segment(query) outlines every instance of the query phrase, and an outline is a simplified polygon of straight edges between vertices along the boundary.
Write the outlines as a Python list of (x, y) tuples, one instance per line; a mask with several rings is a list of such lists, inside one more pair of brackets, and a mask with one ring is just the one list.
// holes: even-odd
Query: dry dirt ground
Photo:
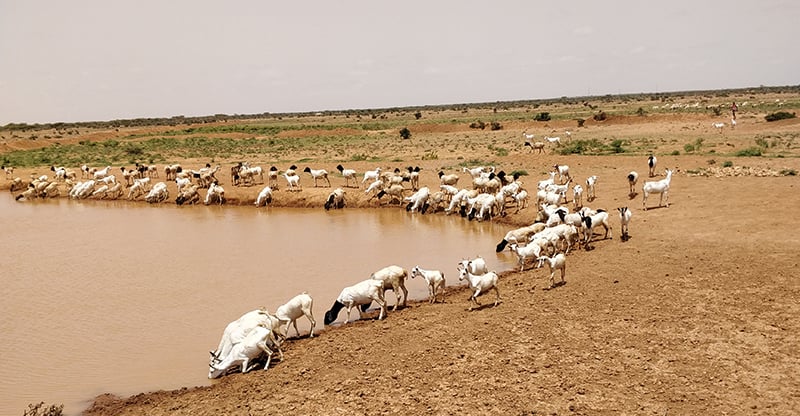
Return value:
[[(491, 295), (480, 299), (490, 306), (469, 312), (466, 290), (450, 287), (445, 304), (411, 303), (382, 321), (366, 320), (323, 330), (318, 337), (286, 341), (284, 361), (275, 363), (270, 370), (228, 375), (209, 386), (144, 393), (130, 397), (100, 396), (84, 415), (236, 415), (279, 414), (324, 415), (424, 414), (597, 415), (799, 414), (800, 408), (800, 283), (797, 278), (800, 247), (795, 214), (800, 201), (798, 176), (756, 176), (785, 169), (800, 170), (799, 158), (735, 158), (737, 168), (715, 176), (695, 176), (692, 172), (709, 167), (708, 156), (659, 156), (659, 174), (665, 166), (679, 168), (672, 182), (669, 207), (642, 211), (640, 194), (629, 200), (626, 172), (636, 169), (646, 181), (646, 156), (577, 156), (537, 155), (520, 148), (493, 160), (506, 171), (525, 168), (531, 176), (522, 178), (531, 190), (553, 163), (567, 163), (581, 182), (591, 174), (599, 176), (598, 199), (588, 204), (612, 212), (613, 239), (596, 239), (593, 250), (579, 250), (568, 254), (566, 284), (547, 291), (547, 272), (542, 269), (503, 273), (499, 282), (503, 303), (491, 308)], [(289, 194), (282, 186), (276, 193), (275, 205), (320, 207), (330, 188), (313, 189), (306, 173), (304, 191)], [(420, 150), (409, 147), (403, 163), (380, 163), (384, 167), (414, 165), (423, 167), (423, 185), (437, 186), (437, 169), (461, 160), (420, 160)], [(234, 188), (224, 174), (220, 178), (232, 203), (251, 203), (260, 187)], [(634, 209), (629, 241), (621, 242), (615, 208), (626, 205)], [(622, 123), (621, 128), (668, 132), (678, 121), (662, 119), (645, 127)], [(501, 219), (511, 228), (533, 221), (535, 207)], [(362, 196), (363, 190), (349, 188), (347, 209), (377, 205)], [(374, 168), (374, 162), (351, 162), (359, 172)], [(344, 184), (341, 177), (332, 176), (334, 187)], [(784, 128), (799, 131), (796, 121)]]

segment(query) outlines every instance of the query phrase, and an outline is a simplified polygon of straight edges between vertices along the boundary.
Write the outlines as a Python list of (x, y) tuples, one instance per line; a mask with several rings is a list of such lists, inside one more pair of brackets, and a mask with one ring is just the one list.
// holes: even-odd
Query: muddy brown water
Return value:
[[(4, 374), (0, 381), (0, 414), (21, 414), (29, 402), (63, 403), (67, 414), (78, 414), (98, 394), (111, 393), (125, 396), (140, 392), (210, 384), (207, 378), (208, 351), (216, 347), (225, 325), (245, 312), (265, 305), (271, 311), (303, 290), (312, 295), (317, 328), (321, 328), (323, 315), (344, 287), (364, 279), (385, 265), (396, 264), (409, 269), (415, 265), (444, 270), (450, 286), (458, 284), (455, 264), (461, 259), (481, 254), (496, 271), (511, 269), (514, 258), (505, 254), (497, 256), (492, 249), (509, 228), (500, 224), (469, 222), (456, 216), (410, 214), (400, 209), (348, 210), (326, 212), (321, 209), (285, 209), (241, 207), (179, 207), (171, 205), (154, 206), (107, 201), (35, 201), (20, 203), (6, 197), (0, 198), (0, 232), (4, 248), (0, 286), (0, 329)], [(424, 299), (428, 295), (424, 280), (408, 279), (409, 299)], [(298, 322), (301, 332), (308, 332), (309, 323), (303, 318)], [(387, 292), (387, 300), (394, 305), (393, 292)], [(338, 324), (345, 319), (341, 311)]]

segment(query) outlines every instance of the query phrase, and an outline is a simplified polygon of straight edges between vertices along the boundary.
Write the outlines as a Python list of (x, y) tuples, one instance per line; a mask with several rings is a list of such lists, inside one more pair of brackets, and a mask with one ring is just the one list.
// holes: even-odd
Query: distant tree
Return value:
[(534, 118), (535, 121), (550, 121), (551, 119), (549, 112), (539, 112)]
[(415, 119), (420, 120), (418, 119), (422, 118), (422, 113), (418, 111), (414, 114)]
[(403, 127), (399, 132), (401, 138), (404, 139), (410, 139), (412, 135), (411, 131), (406, 127)]

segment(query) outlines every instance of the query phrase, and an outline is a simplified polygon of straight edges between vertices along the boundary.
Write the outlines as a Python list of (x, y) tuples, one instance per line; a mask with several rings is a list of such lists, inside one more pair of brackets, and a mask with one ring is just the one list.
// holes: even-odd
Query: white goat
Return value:
[(519, 243), (528, 242), (531, 236), (536, 233), (541, 231), (545, 228), (545, 224), (541, 223), (534, 223), (534, 224), (510, 230), (506, 234), (502, 240), (496, 245), (496, 252), (502, 252), (509, 243)]
[(564, 178), (568, 179), (566, 180), (571, 180), (571, 178), (568, 165), (560, 165), (556, 164), (555, 166), (554, 164), (554, 172), (557, 172), (559, 175), (559, 181), (564, 184)]
[(381, 168), (379, 167), (372, 171), (367, 171), (365, 172), (363, 177), (362, 184), (366, 183), (369, 180), (376, 181), (380, 178)]
[(659, 207), (665, 202), (668, 209), (669, 205), (669, 196), (668, 194), (673, 171), (669, 169), (666, 169), (666, 177), (658, 181), (646, 181), (643, 186), (643, 209), (647, 211), (647, 199), (650, 194), (660, 194)]
[(145, 201), (149, 203), (159, 203), (164, 201), (169, 198), (169, 193), (167, 187), (167, 185), (163, 182), (156, 183), (145, 197)]
[(538, 258), (537, 268), (542, 268), (546, 261), (550, 269), (549, 288), (553, 288), (555, 284), (554, 280), (554, 276), (555, 270), (561, 270), (561, 282), (564, 283), (565, 281), (565, 273), (566, 255), (559, 253), (552, 257), (542, 256)]
[(547, 136), (543, 138), (551, 144), (561, 145), (561, 141), (560, 137), (547, 137)]
[(301, 189), (299, 182), (300, 177), (297, 175), (289, 175), (288, 173), (284, 173), (283, 177), (284, 176), (287, 182), (289, 191), (300, 191)]
[(578, 208), (583, 206), (582, 197), (583, 193), (583, 189), (581, 185), (580, 184), (576, 184), (573, 188), (573, 199), (574, 207), (577, 211)]
[(517, 255), (518, 259), (518, 263), (520, 266), (520, 273), (524, 270), (526, 260), (530, 259), (534, 259), (538, 258), (541, 254), (542, 247), (538, 244), (531, 243), (524, 246), (520, 246), (516, 243), (510, 243), (509, 246), (511, 250)]
[(466, 267), (460, 271), (459, 280), (467, 280), (472, 291), (469, 299), (470, 303), (469, 311), (473, 310), (472, 303), (473, 303), (477, 306), (481, 306), (477, 299), (477, 297), (493, 289), (497, 295), (494, 303), (495, 308), (500, 303), (501, 299), (498, 287), (498, 282), (499, 278), (496, 272), (492, 271), (479, 275), (472, 274)]
[(529, 197), (528, 193), (525, 189), (521, 189), (512, 195), (516, 203), (516, 208), (517, 208), (515, 213), (519, 213), (520, 210), (526, 208), (528, 203)]
[(420, 275), (427, 283), (429, 294), (429, 303), (435, 303), (439, 292), (441, 295), (441, 302), (445, 303), (445, 292), (446, 282), (444, 273), (439, 270), (426, 270), (417, 265), (411, 271), (411, 277), (412, 279)]
[(236, 320), (229, 323), (224, 330), (218, 346), (216, 350), (210, 352), (211, 357), (210, 364), (217, 363), (229, 355), (234, 345), (241, 342), (250, 331), (259, 325), (263, 325), (275, 332), (279, 331), (281, 325), (279, 320), (268, 312), (265, 308), (250, 311), (244, 314)]
[[(347, 324), (349, 320), (351, 309), (360, 305), (364, 305), (368, 307), (372, 302), (376, 302), (380, 307), (380, 313), (378, 319), (383, 319), (387, 313), (386, 303), (384, 297), (384, 284), (380, 280), (368, 279), (351, 286), (347, 287), (343, 289), (330, 309), (325, 313), (324, 320), (324, 325), (329, 325), (335, 321), (342, 308), (347, 308), (347, 316), (344, 323)], [(362, 308), (357, 308), (361, 317), (363, 318)]]
[(365, 194), (369, 194), (372, 193), (372, 194), (369, 199), (371, 199), (375, 197), (380, 191), (383, 188), (384, 184), (382, 180), (378, 179), (377, 179), (369, 185), (365, 190)]
[(424, 214), (427, 210), (428, 206), (428, 200), (430, 196), (430, 191), (428, 187), (423, 187), (410, 196), (405, 198), (404, 197), (404, 202), (407, 202), (406, 211), (410, 212), (414, 212), (419, 211)]
[(345, 179), (345, 187), (348, 187), (349, 181), (353, 180), (355, 187), (359, 187), (356, 177), (357, 172), (353, 169), (346, 169), (340, 164), (336, 167)]
[[(296, 320), (304, 316), (310, 321), (311, 325), (309, 337), (315, 336), (313, 332), (316, 324), (312, 311), (313, 309), (313, 298), (305, 292), (304, 292), (290, 299), (287, 303), (277, 308), (275, 312), (275, 316), (280, 321), (282, 334), (284, 337), (288, 336), (288, 329), (290, 324), (293, 325), (298, 337), (301, 336), (297, 327)], [(282, 326), (285, 325), (285, 330)]]
[(593, 229), (598, 226), (602, 225), (605, 230), (604, 239), (608, 238), (608, 235), (611, 230), (611, 227), (608, 222), (608, 214), (606, 211), (598, 209), (595, 214), (588, 216), (582, 216), (584, 226), (583, 228), (585, 237), (584, 238), (584, 245), (588, 246), (594, 234)]
[(302, 171), (310, 174), (314, 181), (314, 187), (318, 187), (318, 180), (323, 178), (326, 182), (329, 188), (331, 184), (328, 178), (328, 172), (324, 169), (312, 169), (309, 167), (307, 167)]
[(254, 203), (255, 206), (258, 207), (266, 206), (272, 202), (273, 194), (271, 186), (265, 186), (259, 193)]
[(442, 171), (438, 172), (438, 176), (440, 180), (440, 184), (445, 185), (456, 186), (459, 179), (459, 176), (456, 174), (446, 174)]
[(593, 175), (588, 177), (586, 181), (587, 187), (587, 201), (590, 202), (594, 201), (596, 198), (596, 186), (598, 179), (597, 175)]
[(216, 183), (217, 182), (212, 182), (209, 186), (204, 202), (205, 206), (214, 203), (221, 205), (225, 202), (224, 192), (224, 188)]
[(472, 259), (462, 259), (457, 265), (458, 271), (467, 270), (472, 274), (477, 275), (481, 275), (487, 273), (488, 269), (485, 260), (479, 256)]
[(280, 359), (283, 360), (283, 353), (275, 336), (273, 331), (265, 326), (261, 324), (250, 330), (241, 342), (234, 344), (229, 354), (223, 358), (218, 362), (211, 363), (208, 378), (212, 379), (217, 378), (225, 374), (234, 368), (241, 366), (241, 372), (245, 373), (251, 370), (256, 365), (249, 365), (252, 361), (256, 360), (265, 352), (267, 356), (267, 361), (264, 367), (266, 371), (269, 367), (273, 353), (273, 346), (280, 354)]
[(621, 237), (622, 241), (627, 241), (630, 237), (628, 233), (628, 228), (632, 215), (632, 211), (625, 207), (621, 207), (617, 208), (619, 213), (621, 228)]

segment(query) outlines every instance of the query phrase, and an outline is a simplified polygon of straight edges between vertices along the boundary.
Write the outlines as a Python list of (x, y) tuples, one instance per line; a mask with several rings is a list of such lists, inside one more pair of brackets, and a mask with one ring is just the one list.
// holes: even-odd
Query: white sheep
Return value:
[(199, 189), (199, 185), (190, 185), (182, 188), (176, 200), (176, 205), (182, 205), (185, 203), (192, 204), (199, 203), (200, 199), (200, 196), (198, 192)]
[(646, 181), (643, 186), (643, 209), (647, 211), (647, 199), (650, 194), (660, 194), (659, 207), (665, 202), (668, 209), (669, 205), (669, 188), (673, 171), (669, 169), (666, 169), (666, 177), (658, 181)]
[(566, 255), (559, 253), (552, 257), (542, 256), (538, 257), (538, 263), (536, 268), (542, 268), (546, 261), (550, 269), (549, 288), (553, 288), (555, 284), (554, 280), (554, 276), (555, 270), (561, 270), (561, 279), (562, 285), (565, 281), (565, 275)]
[(309, 173), (312, 177), (314, 181), (314, 187), (318, 187), (318, 180), (323, 178), (326, 182), (328, 187), (331, 187), (331, 184), (328, 178), (328, 172), (324, 169), (311, 169), (310, 167), (306, 167), (303, 172)]
[(636, 183), (637, 185), (639, 175), (636, 171), (632, 171), (628, 173), (627, 178), (629, 185), (629, 196), (635, 196), (636, 192), (635, 189)]
[(392, 290), (396, 296), (396, 302), (392, 311), (396, 311), (400, 302), (401, 295), (399, 291), (402, 291), (403, 300), (402, 301), (402, 306), (405, 307), (407, 301), (408, 291), (405, 286), (405, 278), (409, 275), (406, 269), (396, 265), (390, 265), (375, 272), (370, 275), (371, 279), (382, 281), (384, 286), (384, 290)]
[(582, 197), (583, 193), (583, 189), (581, 185), (580, 184), (576, 184), (573, 188), (573, 201), (574, 207), (576, 210), (583, 206)]
[(300, 177), (297, 175), (289, 175), (288, 173), (284, 173), (284, 175), (283, 175), (287, 182), (289, 191), (300, 191), (301, 189), (299, 182)]
[(593, 229), (598, 226), (603, 226), (605, 230), (604, 239), (608, 238), (611, 227), (608, 222), (608, 214), (605, 210), (598, 209), (595, 214), (588, 216), (584, 216), (582, 215), (584, 235), (584, 244), (587, 248), (594, 234)]
[(428, 206), (428, 200), (430, 196), (430, 191), (428, 187), (423, 187), (410, 196), (405, 198), (404, 197), (404, 202), (407, 202), (406, 211), (410, 212), (414, 212), (419, 211), (424, 214), (427, 210)]
[(498, 282), (499, 278), (496, 272), (492, 271), (477, 275), (469, 272), (468, 268), (460, 270), (459, 280), (467, 280), (472, 291), (469, 299), (470, 303), (469, 311), (473, 311), (472, 303), (479, 307), (482, 305), (477, 301), (477, 297), (493, 289), (497, 295), (494, 303), (495, 308), (500, 303), (501, 299), (498, 287)]
[(472, 259), (463, 259), (457, 264), (457, 268), (459, 272), (463, 270), (468, 270), (472, 274), (476, 275), (480, 275), (484, 274), (488, 272), (487, 264), (483, 258), (479, 256)]
[(372, 194), (369, 199), (371, 199), (375, 197), (380, 191), (384, 186), (383, 180), (377, 179), (369, 185), (365, 190), (365, 194)]
[(349, 181), (353, 180), (355, 187), (359, 187), (356, 177), (357, 172), (353, 169), (346, 169), (340, 164), (336, 167), (345, 179), (345, 187), (348, 187)]
[(237, 366), (241, 366), (241, 372), (245, 373), (251, 370), (255, 365), (250, 365), (251, 362), (257, 359), (265, 352), (267, 356), (267, 361), (263, 369), (268, 370), (272, 357), (274, 347), (280, 354), (280, 359), (283, 360), (283, 353), (276, 338), (272, 330), (263, 325), (258, 325), (250, 330), (241, 342), (234, 344), (229, 354), (223, 358), (218, 362), (211, 363), (208, 378), (211, 379), (217, 378), (225, 374)]
[(163, 182), (156, 183), (145, 197), (145, 201), (149, 203), (159, 203), (164, 201), (169, 198), (169, 193), (167, 187), (167, 185)]
[(271, 186), (265, 186), (259, 193), (254, 203), (255, 206), (258, 207), (266, 206), (272, 202), (273, 194)]
[(324, 208), (326, 211), (332, 208), (337, 209), (342, 209), (345, 205), (345, 192), (342, 188), (337, 188), (330, 193), (324, 205)]
[(560, 137), (547, 137), (547, 136), (543, 138), (551, 144), (556, 144), (558, 147), (561, 143), (561, 141)]
[(445, 185), (456, 186), (459, 179), (459, 176), (456, 174), (446, 174), (442, 171), (438, 172), (438, 176), (440, 180), (440, 184)]
[(224, 188), (216, 183), (217, 182), (212, 182), (209, 186), (204, 202), (205, 206), (214, 203), (221, 205), (225, 202), (224, 192)]
[(412, 279), (420, 275), (427, 283), (429, 294), (429, 303), (435, 303), (439, 292), (441, 295), (441, 302), (444, 303), (445, 301), (446, 280), (443, 272), (439, 270), (426, 270), (417, 265), (411, 271), (411, 277)]
[[(362, 305), (368, 306), (373, 302), (377, 302), (380, 308), (379, 320), (383, 319), (387, 313), (387, 308), (384, 296), (384, 286), (383, 282), (373, 279), (368, 279), (343, 289), (330, 309), (325, 313), (324, 320), (324, 325), (329, 325), (335, 321), (342, 308), (347, 308), (347, 316), (344, 323), (347, 324), (349, 320), (351, 309)], [(361, 317), (363, 318), (363, 308), (357, 308)]]
[(514, 199), (516, 204), (516, 208), (517, 208), (515, 213), (519, 213), (520, 210), (526, 208), (528, 203), (529, 197), (528, 192), (524, 189), (520, 189), (519, 191), (512, 195)]
[(369, 180), (376, 181), (380, 178), (381, 168), (379, 167), (372, 171), (367, 171), (365, 172), (363, 177), (362, 184), (366, 183)]
[(277, 167), (273, 166), (271, 166), (268, 172), (268, 176), (269, 180), (268, 184), (272, 189), (277, 190), (278, 190), (278, 171)]
[(554, 172), (557, 172), (559, 175), (559, 181), (564, 184), (564, 178), (568, 179), (566, 180), (571, 180), (571, 178), (568, 165), (560, 165), (556, 164), (555, 166), (554, 164)]
[(621, 228), (621, 237), (622, 241), (627, 241), (630, 237), (628, 233), (628, 228), (632, 215), (632, 211), (625, 207), (618, 207), (617, 209), (619, 213)]
[[(288, 336), (288, 329), (290, 324), (293, 325), (298, 337), (301, 336), (297, 327), (296, 320), (303, 316), (309, 320), (311, 325), (309, 337), (315, 336), (313, 332), (316, 324), (313, 314), (313, 299), (308, 293), (304, 292), (290, 299), (290, 300), (276, 309), (275, 315), (279, 320), (281, 324), (282, 335), (285, 337)], [(285, 324), (285, 330), (283, 327)]]
[(547, 189), (548, 186), (551, 185), (555, 184), (555, 178), (556, 172), (549, 172), (549, 178), (545, 180), (539, 181), (537, 187), (538, 190), (543, 190)]
[(597, 175), (593, 175), (588, 177), (586, 181), (587, 187), (587, 201), (590, 202), (594, 201), (596, 198), (596, 186), (598, 179)]
[(407, 169), (409, 173), (409, 181), (411, 185), (412, 190), (419, 190), (419, 179), (421, 168), (417, 166), (412, 168), (410, 165)]
[(403, 202), (405, 189), (402, 185), (395, 184), (385, 188), (376, 194), (376, 197), (379, 199), (388, 194), (390, 198), (389, 203), (390, 204), (395, 201), (399, 203)]
[(648, 158), (649, 176), (650, 177), (654, 177), (655, 175), (655, 169), (657, 165), (657, 159), (655, 155), (651, 154)]

